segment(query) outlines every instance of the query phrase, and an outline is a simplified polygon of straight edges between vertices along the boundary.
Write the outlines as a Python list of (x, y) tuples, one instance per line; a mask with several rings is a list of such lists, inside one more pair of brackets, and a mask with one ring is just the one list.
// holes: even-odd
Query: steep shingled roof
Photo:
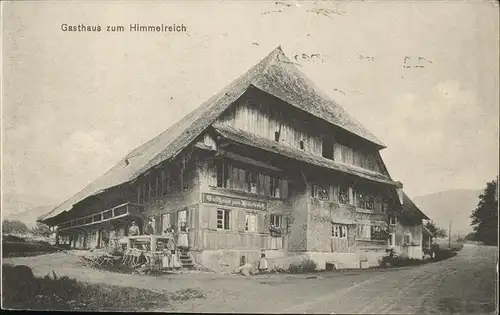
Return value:
[(267, 56), (245, 73), (173, 125), (156, 137), (127, 154), (122, 160), (103, 175), (41, 218), (41, 220), (47, 223), (56, 216), (72, 209), (73, 205), (89, 197), (100, 193), (105, 190), (133, 180), (150, 168), (177, 155), (209, 126), (235, 101), (251, 86), (252, 86), (283, 100), (291, 105), (360, 137), (372, 143), (379, 148), (385, 147), (378, 139), (358, 122), (348, 115), (346, 111), (317, 88), (284, 54), (281, 47), (277, 47)]

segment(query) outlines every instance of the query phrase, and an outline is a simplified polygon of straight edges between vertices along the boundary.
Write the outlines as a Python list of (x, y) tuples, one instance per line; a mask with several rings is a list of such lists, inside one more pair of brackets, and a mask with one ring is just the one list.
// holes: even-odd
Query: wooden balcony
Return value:
[(83, 217), (65, 222), (59, 225), (59, 231), (67, 230), (71, 229), (78, 228), (95, 225), (117, 219), (128, 217), (141, 217), (144, 211), (144, 207), (145, 206), (129, 202), (120, 205), (113, 208), (102, 211), (101, 212)]

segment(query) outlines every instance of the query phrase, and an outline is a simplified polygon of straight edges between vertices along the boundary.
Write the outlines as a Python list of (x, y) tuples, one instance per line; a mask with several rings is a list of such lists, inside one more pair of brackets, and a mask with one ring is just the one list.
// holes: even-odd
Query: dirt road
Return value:
[(263, 275), (250, 277), (202, 273), (198, 274), (186, 274), (163, 277), (118, 274), (74, 267), (74, 262), (69, 262), (67, 255), (57, 254), (24, 258), (12, 258), (4, 260), (4, 263), (26, 264), (32, 266), (37, 275), (47, 274), (55, 265), (60, 273), (85, 281), (170, 291), (187, 288), (198, 288), (206, 293), (206, 298), (179, 302), (168, 309), (156, 311), (197, 312), (291, 313), (368, 313), (372, 314), (403, 313), (482, 313), (491, 313), (495, 312), (496, 260), (496, 249), (492, 247), (466, 245), (457, 256), (446, 260), (415, 267), (382, 271), (357, 271), (344, 274), (337, 272), (328, 272), (311, 275)]

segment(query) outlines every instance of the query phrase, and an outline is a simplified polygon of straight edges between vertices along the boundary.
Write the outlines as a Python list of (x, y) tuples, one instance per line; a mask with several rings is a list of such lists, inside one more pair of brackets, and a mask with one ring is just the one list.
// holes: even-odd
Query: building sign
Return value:
[(266, 203), (264, 202), (244, 199), (224, 196), (212, 194), (203, 193), (202, 198), (202, 202), (205, 203), (220, 205), (225, 206), (237, 207), (249, 209), (266, 210)]

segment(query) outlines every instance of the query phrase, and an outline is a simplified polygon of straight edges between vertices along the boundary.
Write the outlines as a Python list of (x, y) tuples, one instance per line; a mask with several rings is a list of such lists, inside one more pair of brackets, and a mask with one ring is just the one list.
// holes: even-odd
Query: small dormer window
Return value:
[(299, 143), (299, 146), (301, 150), (304, 150), (304, 141), (301, 140)]

